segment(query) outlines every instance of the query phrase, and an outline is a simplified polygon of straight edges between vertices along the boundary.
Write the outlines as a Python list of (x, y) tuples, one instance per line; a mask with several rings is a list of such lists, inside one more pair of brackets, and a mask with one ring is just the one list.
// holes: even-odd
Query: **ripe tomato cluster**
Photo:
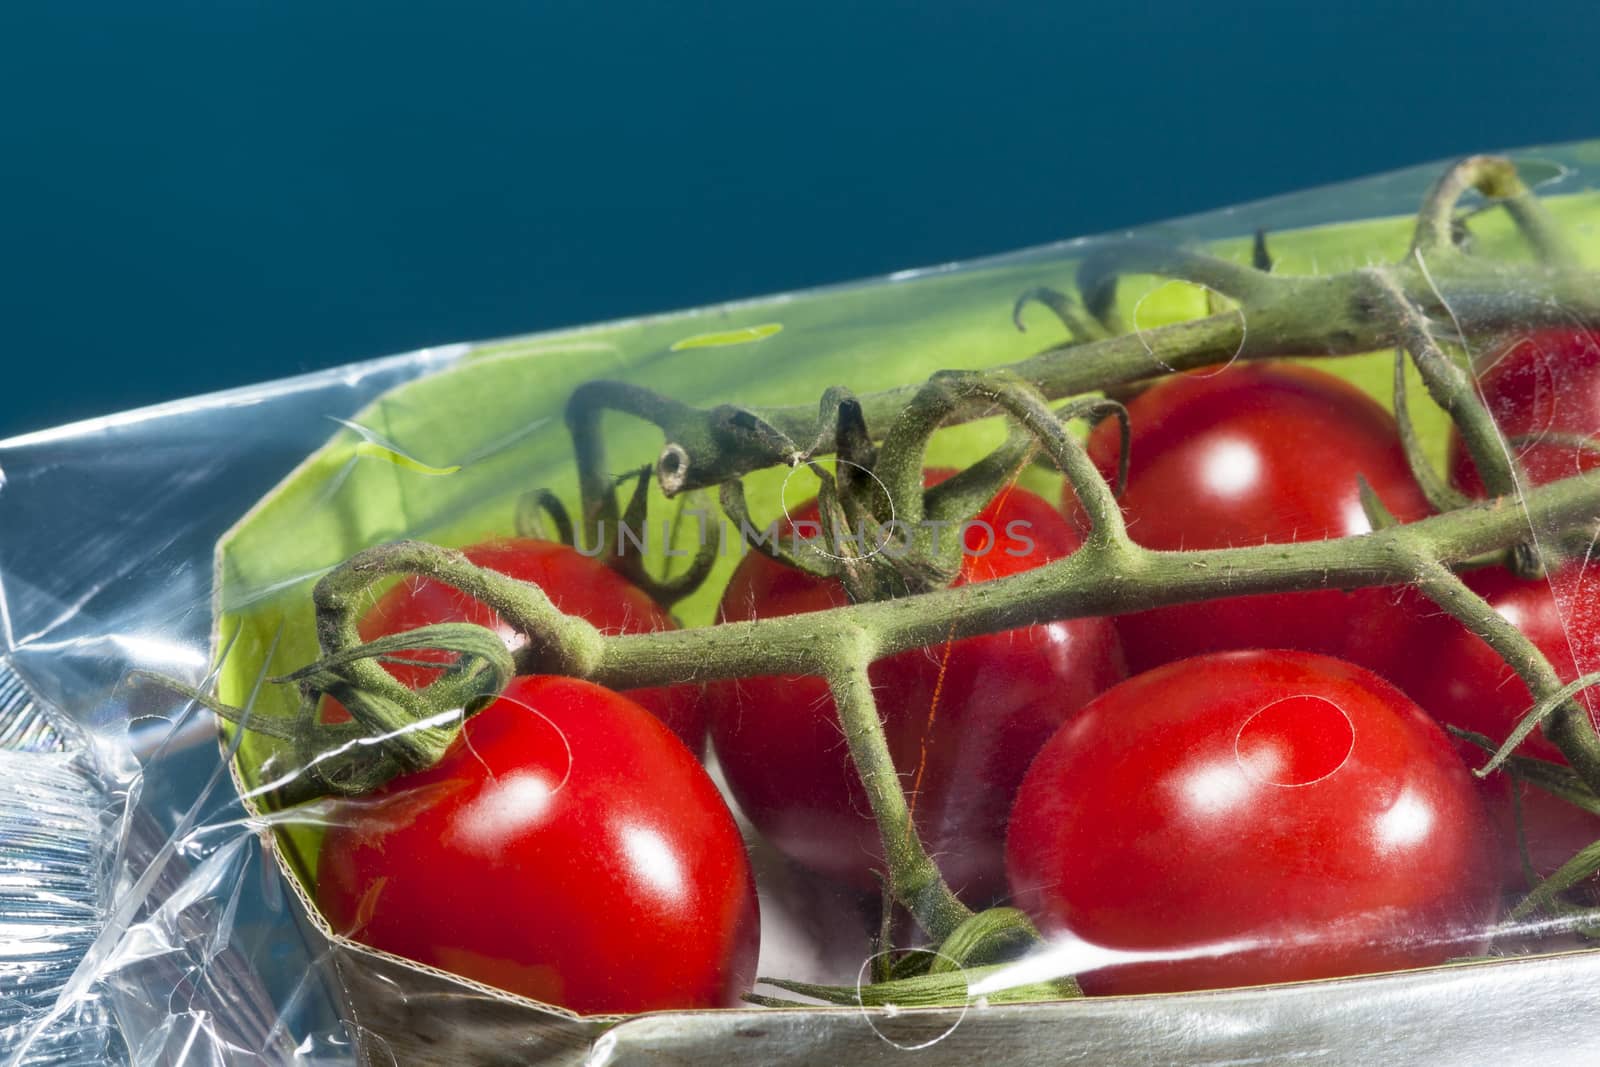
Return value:
[[(1437, 963), (1474, 952), (1527, 857), (1545, 875), (1600, 836), (1600, 818), (1500, 772), (1476, 783), (1467, 768), (1485, 754), (1444, 731), (1449, 725), (1503, 740), (1532, 703), (1525, 686), (1481, 639), (1407, 588), (1255, 595), (1045, 624), (903, 652), (874, 663), (870, 675), (886, 739), (918, 832), (949, 886), (974, 909), (1006, 901), (1027, 911), (1090, 993), (1169, 991), (1329, 977)], [(875, 894), (885, 873), (880, 837), (826, 684), (814, 677), (753, 677), (619, 694), (579, 681), (531, 676), (470, 719), (443, 762), (364, 797), (324, 836), (317, 899), (334, 928), (381, 949), (583, 1013), (733, 1004), (752, 981), (760, 925), (749, 863), (730, 810), (699, 761), (707, 735), (736, 806), (778, 852), (854, 894)], [(1221, 548), (1361, 535), (1372, 530), (1361, 483), (1402, 523), (1428, 515), (1390, 414), (1343, 380), (1300, 365), (1257, 364), (1169, 377), (1128, 403), (1131, 461), (1122, 503), (1132, 539), (1153, 549)], [(1600, 344), (1570, 331), (1498, 347), (1481, 379), (1492, 410), (1536, 481), (1600, 464), (1586, 439), (1600, 433)], [(1533, 581), (1492, 566), (1471, 573), (1469, 585), (1533, 641), (1567, 680), (1600, 666), (1600, 565), (1575, 564)], [(671, 617), (602, 563), (561, 545), (511, 539), (468, 548), (472, 562), (540, 586), (558, 606), (614, 633), (670, 628)], [(976, 585), (1067, 557), (1082, 546), (1082, 514), (1070, 491), (1060, 507), (1013, 485), (976, 516), (954, 585)], [(823, 610), (849, 602), (842, 585), (749, 553), (722, 592), (719, 621), (746, 621)], [(436, 622), (470, 620), (522, 640), (486, 607), (447, 586), (421, 579), (394, 587), (361, 620), (364, 640)], [(1109, 478), (1117, 462), (1119, 425), (1111, 419), (1092, 431), (1088, 452)], [(389, 668), (406, 684), (424, 685), (448, 656), (424, 652)], [(1560, 764), (1561, 752), (1535, 732), (1520, 753)], [(1465, 492), (1482, 492), (1459, 447), (1452, 477)], [(816, 518), (814, 504), (792, 514), (790, 525)]]

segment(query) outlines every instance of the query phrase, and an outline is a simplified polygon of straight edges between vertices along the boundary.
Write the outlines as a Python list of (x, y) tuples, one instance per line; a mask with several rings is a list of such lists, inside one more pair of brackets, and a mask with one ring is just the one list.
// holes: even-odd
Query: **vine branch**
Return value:
[[(1052, 400), (1109, 389), (1165, 374), (1241, 360), (1286, 357), (1337, 357), (1401, 346), (1402, 332), (1393, 315), (1375, 311), (1370, 269), (1330, 276), (1266, 275), (1258, 295), (1238, 310), (1103, 339), (1053, 347), (1027, 359), (992, 369), (1016, 377)], [(666, 495), (719, 484), (763, 467), (796, 463), (799, 441), (822, 441), (807, 457), (812, 459), (831, 450), (819, 430), (817, 407), (811, 404), (743, 409), (727, 405), (706, 410), (676, 403), (631, 405), (625, 393), (615, 393), (609, 406), (658, 424), (667, 440), (656, 464), (656, 477)], [(1487, 332), (1580, 324), (1600, 327), (1600, 275), (1576, 270), (1531, 278), (1510, 293), (1504, 274), (1461, 256), (1452, 269), (1435, 268), (1434, 279), (1463, 330)], [(909, 385), (857, 396), (862, 419), (876, 439), (913, 400), (922, 385)], [(1428, 314), (1445, 312), (1439, 297), (1418, 264), (1402, 263), (1382, 268), (1410, 304)], [(953, 412), (952, 421), (980, 417), (982, 408)]]
[(828, 680), (853, 761), (879, 827), (893, 897), (909, 910), (932, 938), (940, 942), (974, 915), (948, 888), (918, 835), (879, 719), (867, 668), (874, 656), (871, 634), (860, 629), (840, 637), (842, 665), (829, 673)]
[[(514, 657), (517, 673), (557, 673), (582, 677), (617, 690), (756, 675), (789, 674), (837, 677), (854, 663), (866, 632), (874, 657), (1059, 619), (1123, 613), (1226, 596), (1332, 588), (1401, 585), (1416, 581), (1420, 560), (1446, 565), (1510, 547), (1529, 537), (1529, 529), (1558, 530), (1590, 526), (1600, 520), (1600, 472), (1570, 478), (1528, 491), (1522, 508), (1507, 508), (1493, 501), (1364, 535), (1333, 540), (1209, 550), (1160, 551), (1143, 548), (1123, 538), (1091, 539), (1070, 556), (1012, 576), (896, 599), (850, 605), (818, 612), (644, 635), (603, 635), (590, 624), (560, 612), (539, 589), (477, 568), (458, 552), (415, 541), (368, 548), (320, 581), (315, 596), (325, 651), (332, 654), (360, 643), (352, 622), (368, 586), (387, 577), (415, 573), (445, 582), (486, 603), (530, 640)], [(1579, 772), (1595, 765), (1593, 751), (1600, 747), (1585, 716), (1570, 716), (1572, 734), (1555, 740)]]

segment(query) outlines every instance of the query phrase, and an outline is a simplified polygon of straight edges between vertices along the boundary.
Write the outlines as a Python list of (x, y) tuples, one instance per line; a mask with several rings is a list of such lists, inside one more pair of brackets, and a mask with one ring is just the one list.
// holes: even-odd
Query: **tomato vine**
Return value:
[[(740, 477), (763, 467), (812, 465), (822, 479), (821, 507), (831, 527), (882, 532), (892, 515), (914, 526), (924, 515), (971, 516), (1037, 451), (1062, 471), (1090, 524), (1084, 545), (1069, 557), (995, 581), (945, 588), (952, 567), (933, 546), (913, 541), (910, 561), (816, 555), (790, 561), (839, 577), (863, 602), (808, 614), (649, 634), (611, 635), (557, 609), (539, 589), (474, 565), (459, 552), (413, 541), (366, 549), (320, 580), (314, 592), (323, 661), (295, 676), (310, 702), (324, 692), (340, 696), (367, 737), (382, 739), (340, 765), (285, 787), (285, 802), (320, 792), (364, 792), (399, 772), (428, 766), (452, 734), (437, 719), (512, 672), (566, 675), (621, 689), (757, 675), (799, 674), (827, 680), (884, 846), (889, 891), (937, 945), (976, 919), (945, 883), (916, 833), (874, 703), (867, 665), (905, 650), (1054, 620), (1148, 609), (1224, 596), (1410, 584), (1489, 643), (1524, 681), (1537, 704), (1523, 725), (1539, 722), (1585, 786), (1600, 794), (1600, 735), (1539, 649), (1462, 582), (1451, 567), (1494, 552), (1535, 559), (1525, 545), (1548, 532), (1588, 539), (1600, 517), (1600, 479), (1581, 474), (1529, 490), (1507, 507), (1519, 484), (1517, 463), (1462, 363), (1446, 350), (1438, 323), (1465, 334), (1600, 322), (1600, 277), (1576, 267), (1577, 258), (1508, 161), (1476, 156), (1448, 170), (1424, 198), (1410, 251), (1401, 261), (1324, 276), (1282, 275), (1190, 250), (1129, 241), (1088, 258), (1078, 270), (1083, 310), (1050, 296), (1072, 338), (1027, 360), (992, 371), (942, 373), (923, 383), (860, 396), (833, 388), (814, 406), (697, 408), (630, 383), (592, 381), (575, 392), (567, 409), (584, 505), (578, 526), (596, 536), (643, 505), (642, 476), (625, 510), (608, 467), (599, 426), (608, 413), (631, 415), (659, 425), (666, 440), (648, 471), (667, 495), (718, 487), (730, 518), (745, 517)], [(1492, 499), (1359, 537), (1200, 551), (1160, 551), (1140, 547), (1128, 537), (1117, 496), (1065, 422), (1119, 411), (1101, 396), (1164, 373), (1261, 358), (1354, 354), (1390, 347), (1407, 354), (1435, 402), (1449, 414)], [(413, 574), (449, 585), (484, 604), (528, 639), (509, 663), (467, 623), (363, 646), (356, 620), (378, 582)], [(1109, 310), (1108, 287), (1130, 272), (1198, 283), (1237, 303), (1238, 309), (1155, 329), (1123, 332)], [(998, 411), (1016, 427), (1012, 439), (942, 488), (923, 489), (926, 442), (939, 427)], [(1534, 268), (1516, 268), (1475, 257), (1452, 240), (1458, 202), (1472, 188), (1505, 208), (1536, 255)], [(405, 647), (447, 648), (460, 656), (449, 672), (424, 690), (408, 690), (379, 661)], [(873, 485), (822, 470), (817, 459), (831, 453), (874, 474)], [(869, 599), (887, 566), (906, 595)], [(1497, 767), (1519, 738), (1513, 737), (1489, 764)], [(649, 586), (636, 559), (629, 576)], [(321, 729), (302, 715), (301, 733)]]

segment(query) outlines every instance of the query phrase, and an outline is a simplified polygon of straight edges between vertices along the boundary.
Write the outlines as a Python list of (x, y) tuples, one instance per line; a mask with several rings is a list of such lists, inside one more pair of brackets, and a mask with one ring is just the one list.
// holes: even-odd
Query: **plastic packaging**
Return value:
[[(0, 981), (0, 1063), (251, 1063), (970, 1062), (977, 1058), (1112, 1062), (1581, 1062), (1600, 958), (1588, 948), (1595, 884), (1584, 848), (1595, 727), (1570, 680), (1600, 667), (1594, 591), (1583, 578), (1598, 515), (1582, 412), (1600, 289), (1600, 146), (1583, 144), (1426, 167), (1121, 234), (805, 293), (500, 342), (433, 349), (0, 441)], [(1411, 456), (1384, 415), (1407, 487), (1395, 491), (1339, 432), (1325, 385), (1307, 385), (1309, 431), (1252, 392), (1232, 423), (1221, 389), (1273, 357), (1294, 357), (1394, 408), (1397, 348)], [(1304, 456), (1269, 517), (1346, 496), (1343, 537), (1203, 531), (1182, 496), (1199, 484), (1241, 522), (1263, 448)], [(524, 567), (574, 584), (553, 607), (429, 548), (379, 548), (406, 540), (455, 547), (572, 527), (576, 553)], [(1270, 637), (1377, 669), (1432, 716), (1363, 669), (1330, 689), (1328, 660), (1238, 660), (1098, 697), (1130, 672), (1264, 625)], [(460, 597), (428, 594), (422, 574), (467, 587), (526, 631), (509, 642), (472, 625), (344, 656), (383, 629), (460, 620)], [(695, 746), (710, 714), (709, 778), (665, 728), (575, 682), (511, 683), (509, 705), (479, 700), (529, 670), (660, 692), (638, 698)], [(1513, 658), (1535, 689), (1496, 735), (1483, 715), (1507, 687), (1455, 614)], [(796, 594), (750, 559), (752, 534), (837, 580)], [(854, 540), (795, 536), (807, 498), (831, 485)], [(1516, 636), (1532, 608), (1489, 610), (1441, 561), (1488, 597), (1544, 595), (1558, 642)], [(1168, 377), (1205, 394), (1166, 439), (1147, 427)], [(1126, 539), (1109, 533), (1122, 414), (1133, 422)], [(1538, 703), (1545, 732), (1478, 785), (1471, 776)], [(1221, 443), (1164, 487), (1146, 457), (1209, 433)], [(1154, 616), (1154, 628), (1105, 617), (1224, 596), (1245, 609)], [(620, 571), (671, 600), (672, 624), (608, 584)], [(762, 727), (834, 699), (846, 715), (762, 739)], [(867, 789), (842, 797), (819, 768), (846, 765), (867, 765)], [(374, 672), (432, 690), (373, 693)], [(429, 764), (484, 767), (472, 786)], [(561, 943), (573, 956), (535, 959), (527, 946)], [(924, 472), (968, 471), (923, 493)], [(560, 613), (613, 612), (587, 629)]]

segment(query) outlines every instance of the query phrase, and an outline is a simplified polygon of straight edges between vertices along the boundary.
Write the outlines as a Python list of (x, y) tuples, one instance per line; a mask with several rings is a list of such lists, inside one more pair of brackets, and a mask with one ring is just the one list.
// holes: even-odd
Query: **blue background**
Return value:
[(1515, 6), (1471, 0), (1445, 5), (1368, 0), (1187, 5), (927, 0), (841, 4), (564, 3), (480, 4), (351, 0), (78, 0), (72, 3), (9, 0), (0, 22), (0, 436), (151, 402), (435, 343), (515, 333), (823, 283), (1116, 228), (1473, 150), (1582, 138), (1600, 133), (1600, 70), (1593, 53), (1600, 8), (1591, 1)]

